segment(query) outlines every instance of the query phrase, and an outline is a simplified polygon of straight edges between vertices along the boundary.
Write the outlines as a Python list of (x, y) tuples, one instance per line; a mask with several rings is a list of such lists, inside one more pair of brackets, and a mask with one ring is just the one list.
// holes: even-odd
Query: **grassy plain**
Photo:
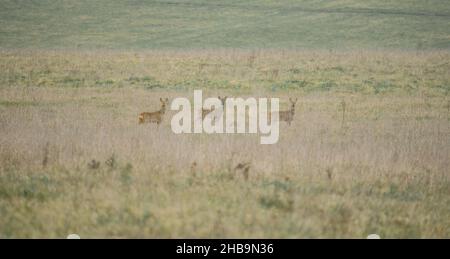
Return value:
[[(291, 0), (252, 0), (244, 1), (192, 0), (154, 1), (122, 0), (50, 0), (28, 1), (0, 0), (0, 238), (45, 237), (64, 238), (70, 233), (78, 233), (82, 238), (103, 237), (161, 237), (274, 238), (341, 237), (364, 238), (373, 232), (384, 238), (450, 237), (450, 6), (446, 0), (359, 1)], [(168, 112), (162, 125), (138, 125), (138, 113), (159, 109), (159, 98), (192, 97), (193, 89), (203, 89), (205, 96), (281, 97), (281, 109), (288, 109), (288, 97), (299, 97), (294, 123), (290, 126), (282, 124), (279, 144), (266, 146), (259, 145), (259, 135), (176, 135), (171, 132), (169, 122), (173, 112)], [(248, 180), (242, 171), (234, 169), (241, 163), (249, 163)]]
[(249, 0), (245, 1), (233, 0), (173, 0), (169, 1), (111, 0), (50, 0), (28, 1), (0, 0), (0, 46), (5, 48), (74, 49), (155, 49), (180, 48), (184, 49), (207, 48), (237, 48), (320, 49), (448, 49), (450, 45), (450, 6), (447, 0), (403, 0), (399, 1), (373, 0), (340, 0), (336, 1), (320, 0)]
[[(450, 237), (450, 96), (450, 54), (446, 51), (366, 51), (216, 50), (92, 51), (2, 50), (0, 56), (0, 237), (63, 237), (75, 232), (82, 237), (178, 237), (277, 238), (340, 237), (363, 238), (372, 232), (387, 238), (407, 237)], [(282, 98), (281, 109), (288, 109), (287, 97), (299, 97), (294, 123), (290, 127), (282, 124), (279, 144), (260, 146), (258, 136), (231, 135), (175, 135), (170, 131), (170, 111), (159, 128), (154, 125), (138, 125), (138, 113), (159, 109), (159, 97), (192, 97), (192, 89), (202, 89), (207, 96), (270, 96)], [(248, 180), (235, 168), (239, 163), (250, 163)], [(99, 168), (93, 169), (92, 160), (100, 162)]]

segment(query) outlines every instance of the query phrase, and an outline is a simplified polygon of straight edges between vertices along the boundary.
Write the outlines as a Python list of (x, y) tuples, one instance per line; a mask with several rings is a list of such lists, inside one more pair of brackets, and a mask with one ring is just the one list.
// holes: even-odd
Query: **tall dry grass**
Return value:
[[(74, 232), (84, 237), (364, 237), (373, 232), (385, 237), (450, 237), (449, 200), (450, 115), (448, 111), (448, 95), (440, 89), (422, 84), (413, 91), (400, 87), (392, 92), (354, 91), (346, 87), (324, 91), (319, 86), (308, 89), (274, 89), (256, 86), (257, 82), (283, 83), (287, 78), (302, 77), (312, 82), (323, 75), (343, 84), (369, 76), (380, 82), (390, 79), (407, 84), (419, 78), (439, 85), (450, 78), (439, 69), (446, 61), (447, 53), (351, 53), (257, 52), (204, 52), (119, 53), (3, 52), (0, 64), (9, 78), (2, 77), (0, 98), (0, 237), (62, 237)], [(159, 98), (193, 97), (189, 88), (174, 89), (172, 82), (191, 78), (222, 82), (223, 78), (247, 82), (249, 87), (235, 89), (227, 85), (205, 89), (208, 96), (276, 96), (282, 98), (281, 109), (289, 109), (288, 97), (299, 97), (292, 126), (281, 124), (279, 144), (274, 145), (260, 145), (258, 135), (176, 135), (171, 132), (169, 122), (173, 112), (168, 111), (162, 125), (138, 125), (138, 113), (159, 109)], [(164, 87), (147, 89), (145, 80), (132, 85), (119, 85), (131, 77), (142, 78), (149, 75)], [(70, 74), (74, 78), (86, 78), (84, 85), (51, 84)], [(26, 71), (39, 76), (5, 82)], [(329, 67), (342, 67), (345, 71), (333, 75), (327, 72)], [(114, 81), (111, 86), (91, 85), (91, 81)], [(260, 73), (265, 66), (278, 71), (277, 75)], [(293, 67), (303, 67), (305, 73), (287, 72)], [(343, 123), (342, 101), (345, 100), (345, 122)], [(43, 85), (35, 85), (36, 80), (48, 80)], [(39, 71), (51, 70), (43, 77)], [(360, 74), (354, 80), (351, 71)], [(198, 64), (210, 64), (200, 69)], [(99, 166), (89, 165), (94, 160)]]

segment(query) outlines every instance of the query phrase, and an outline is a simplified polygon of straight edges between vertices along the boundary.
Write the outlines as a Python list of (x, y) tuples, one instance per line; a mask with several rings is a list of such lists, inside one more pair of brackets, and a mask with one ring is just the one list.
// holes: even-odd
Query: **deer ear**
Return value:
[(160, 98), (160, 102), (163, 102), (163, 100), (164, 99)]

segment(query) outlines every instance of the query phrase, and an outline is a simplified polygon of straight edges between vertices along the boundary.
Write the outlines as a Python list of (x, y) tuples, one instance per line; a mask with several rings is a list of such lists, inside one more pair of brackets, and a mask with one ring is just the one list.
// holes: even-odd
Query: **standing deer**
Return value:
[(224, 109), (225, 106), (225, 102), (228, 97), (226, 96), (222, 97), (218, 96), (218, 98), (221, 102)]
[(288, 125), (291, 125), (291, 123), (293, 120), (295, 112), (295, 106), (298, 99), (297, 98), (294, 100), (290, 98), (289, 97), (290, 104), (291, 102), (291, 107), (289, 110), (285, 111), (279, 111), (279, 121), (284, 121), (288, 123)]
[(159, 125), (162, 121), (164, 113), (165, 115), (166, 105), (167, 105), (169, 101), (167, 97), (164, 101), (161, 97), (160, 99), (161, 104), (161, 108), (159, 111), (151, 112), (144, 112), (139, 115), (139, 124), (148, 123), (156, 123), (159, 127)]
[(212, 119), (212, 121), (214, 121), (223, 114), (225, 105), (225, 102), (228, 97), (220, 97), (220, 96), (217, 98), (221, 101), (222, 105), (222, 111), (216, 111), (215, 108), (210, 109), (206, 109), (202, 108), (201, 113), (202, 111), (202, 120), (206, 119), (205, 118), (209, 113), (216, 112), (216, 113)]
[(225, 96), (224, 97), (218, 96), (218, 98), (221, 102), (222, 106), (221, 108), (222, 108), (220, 112), (218, 114), (217, 113), (215, 118), (221, 117), (224, 114), (225, 110), (225, 105), (226, 99), (229, 97)]
[(202, 120), (204, 120), (207, 115), (215, 110), (215, 108), (209, 109), (204, 109), (203, 107), (201, 111), (202, 115)]

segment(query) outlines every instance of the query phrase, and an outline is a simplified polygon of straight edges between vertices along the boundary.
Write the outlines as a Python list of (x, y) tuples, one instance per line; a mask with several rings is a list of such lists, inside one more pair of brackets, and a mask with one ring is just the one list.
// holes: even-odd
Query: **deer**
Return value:
[(290, 98), (289, 99), (291, 105), (290, 109), (286, 111), (279, 111), (279, 121), (283, 121), (287, 122), (289, 126), (290, 126), (295, 114), (295, 106), (297, 102), (298, 99), (297, 98), (294, 100)]
[[(225, 105), (225, 102), (228, 97), (222, 97), (218, 96), (218, 99), (221, 101), (222, 105), (222, 111), (219, 110), (214, 116), (212, 119), (214, 121), (223, 114)], [(208, 114), (216, 111), (215, 108), (209, 109), (205, 109), (203, 107), (201, 111), (202, 115), (202, 120), (206, 119), (205, 118)]]
[(212, 113), (215, 109), (216, 108), (208, 109), (204, 109), (203, 107), (201, 111), (202, 115), (202, 120), (204, 120), (206, 116), (210, 113)]
[(160, 122), (161, 123), (166, 110), (166, 105), (167, 105), (169, 101), (168, 98), (162, 99), (161, 97), (160, 99), (161, 105), (161, 109), (157, 111), (153, 112), (142, 112), (139, 116), (139, 124), (148, 123), (155, 123), (159, 126)]
[(218, 98), (221, 102), (222, 108), (221, 106), (222, 110), (221, 109), (220, 113), (216, 114), (216, 117), (215, 118), (219, 117), (223, 115), (225, 111), (225, 107), (226, 99), (229, 97), (225, 96), (224, 97), (218, 96)]
[(227, 98), (229, 97), (225, 96), (224, 97), (218, 96), (218, 98), (221, 102), (223, 107), (225, 107), (225, 103)]

